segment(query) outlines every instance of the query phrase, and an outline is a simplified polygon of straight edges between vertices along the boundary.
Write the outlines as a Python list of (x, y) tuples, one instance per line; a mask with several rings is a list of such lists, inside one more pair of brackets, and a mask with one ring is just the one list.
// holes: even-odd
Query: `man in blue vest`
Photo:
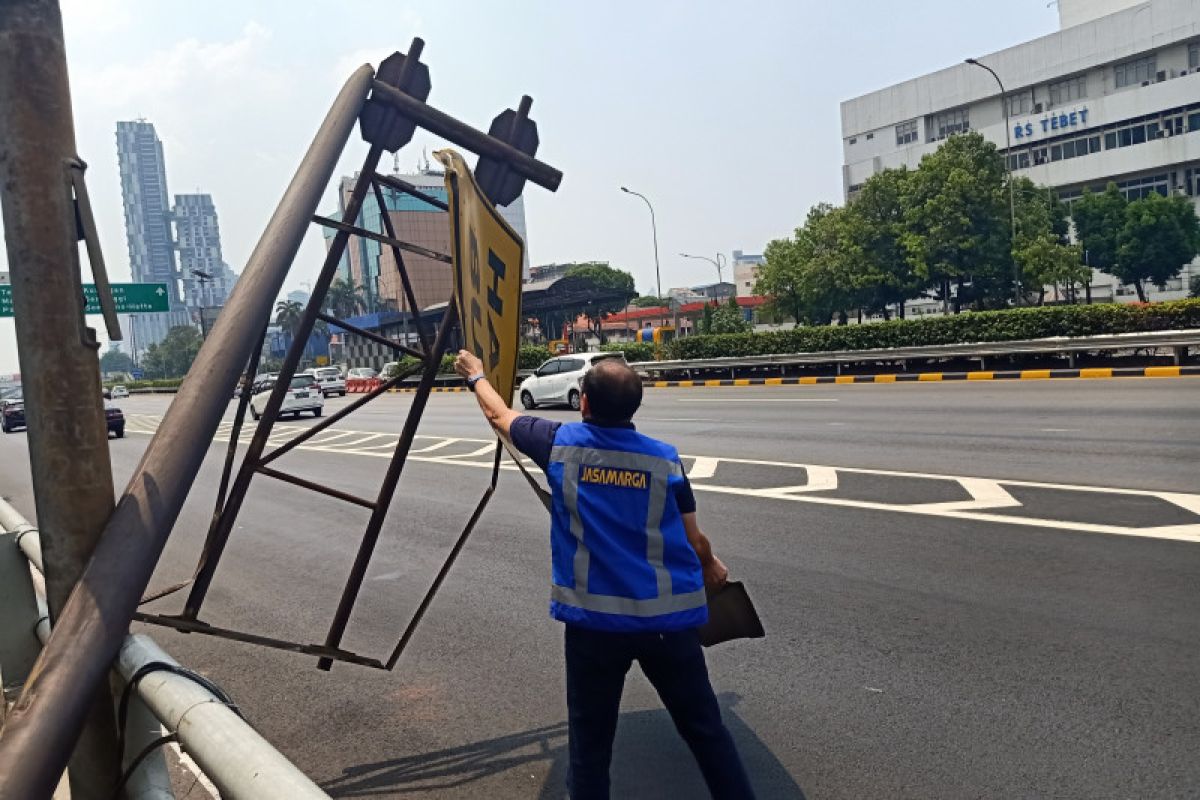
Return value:
[(581, 383), (582, 422), (564, 424), (515, 412), (487, 381), (480, 360), (466, 350), (459, 352), (454, 368), (467, 382), (491, 426), (545, 471), (552, 492), (551, 529), (552, 563), (551, 616), (565, 624), (569, 749), (568, 786), (573, 800), (609, 797), (609, 768), (625, 675), (635, 659), (658, 693), (696, 759), (713, 798), (753, 798), (753, 792), (735, 746), (724, 724), (708, 676), (697, 630), (707, 619), (705, 588), (723, 585), (729, 574), (697, 524), (695, 500), (675, 448), (637, 432), (631, 420), (642, 400), (641, 378), (620, 359), (598, 361)]

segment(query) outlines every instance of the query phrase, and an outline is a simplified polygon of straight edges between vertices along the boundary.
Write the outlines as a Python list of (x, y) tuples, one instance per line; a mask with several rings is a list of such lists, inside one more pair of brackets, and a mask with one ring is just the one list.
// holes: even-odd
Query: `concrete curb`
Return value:
[(1162, 366), (1138, 368), (1107, 368), (1051, 369), (1008, 371), (982, 371), (947, 373), (938, 372), (893, 374), (727, 379), (660, 381), (649, 381), (644, 384), (650, 388), (724, 387), (829, 384), (847, 384), (964, 381), (1076, 379), (1139, 378), (1155, 378), (1200, 376), (1200, 366)]

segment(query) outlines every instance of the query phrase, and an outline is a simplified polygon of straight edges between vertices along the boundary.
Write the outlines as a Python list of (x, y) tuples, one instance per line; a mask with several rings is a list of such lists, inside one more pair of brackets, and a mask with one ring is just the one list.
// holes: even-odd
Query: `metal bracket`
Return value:
[[(66, 160), (67, 177), (73, 196), (76, 221), (77, 240), (84, 241), (109, 341), (121, 341), (122, 334), (101, 248), (84, 176), (87, 166), (78, 156)], [(98, 348), (93, 331), (85, 326), (84, 344), (90, 347)]]

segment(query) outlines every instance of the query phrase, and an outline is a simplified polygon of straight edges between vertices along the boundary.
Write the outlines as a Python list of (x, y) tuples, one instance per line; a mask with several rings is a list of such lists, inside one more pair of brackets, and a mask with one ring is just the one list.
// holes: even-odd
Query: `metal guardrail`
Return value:
[[(127, 635), (114, 668), (124, 685), (135, 680), (135, 702), (130, 705), (125, 749), (126, 767), (145, 745), (154, 744), (161, 733), (160, 724), (175, 735), (182, 749), (190, 755), (224, 798), (247, 800), (327, 800), (329, 796), (258, 733), (223, 699), (208, 687), (186, 676), (178, 663), (146, 635)], [(149, 799), (172, 797), (170, 780), (163, 761), (148, 759), (131, 773), (125, 796)], [(0, 531), (19, 536), (18, 545), (38, 574), (42, 573), (39, 532), (10, 505), (0, 499)], [(43, 643), (49, 638), (50, 628), (43, 587), (35, 580), (34, 589), (40, 616), (28, 622)]]
[(1200, 346), (1200, 329), (1179, 330), (1078, 337), (1055, 337), (1039, 339), (992, 342), (982, 342), (902, 348), (886, 348), (831, 351), (632, 363), (632, 368), (644, 375), (689, 370), (721, 370), (743, 368), (762, 368), (825, 364), (839, 365), (866, 362), (900, 362), (958, 357), (984, 359), (990, 357), (1045, 353), (1067, 353), (1074, 363), (1074, 355), (1081, 352), (1173, 348), (1178, 363), (1187, 347)]

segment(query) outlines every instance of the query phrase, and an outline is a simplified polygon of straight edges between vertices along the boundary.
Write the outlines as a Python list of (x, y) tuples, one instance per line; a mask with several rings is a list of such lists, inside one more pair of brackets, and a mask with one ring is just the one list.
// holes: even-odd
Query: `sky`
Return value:
[[(211, 0), (205, 3), (163, 3), (156, 0), (63, 0), (63, 13), (77, 140), (111, 278), (130, 279), (115, 144), (116, 121), (143, 118), (154, 123), (164, 147), (170, 193), (210, 192), (218, 209), (225, 260), (239, 273), (335, 94), (356, 66), (379, 61), (420, 35), (433, 83), (429, 103), (485, 131), (494, 115), (529, 93), (541, 143), (537, 156), (565, 173), (555, 194), (528, 183), (525, 194), (531, 264), (601, 260), (633, 273), (641, 293), (654, 293), (654, 259), (649, 214), (643, 202), (618, 190), (622, 184), (649, 197), (656, 213), (663, 289), (715, 281), (713, 266), (677, 254), (759, 253), (769, 240), (789, 236), (815, 202), (842, 202), (839, 102), (1055, 31), (1058, 12), (1043, 0), (992, 3), (934, 0), (897, 7), (886, 0), (814, 3), (809, 0), (609, 0), (598, 2), (551, 0), (302, 3), (294, 0)], [(312, 281), (324, 252), (320, 233), (313, 227), (285, 283), (284, 293)], [(398, 154), (401, 172), (413, 172), (422, 155), (446, 144), (421, 132)], [(18, 372), (13, 320), (0, 318), (0, 373)], [(353, 174), (367, 149), (355, 134), (336, 174)], [(331, 186), (323, 209), (336, 207)]]

